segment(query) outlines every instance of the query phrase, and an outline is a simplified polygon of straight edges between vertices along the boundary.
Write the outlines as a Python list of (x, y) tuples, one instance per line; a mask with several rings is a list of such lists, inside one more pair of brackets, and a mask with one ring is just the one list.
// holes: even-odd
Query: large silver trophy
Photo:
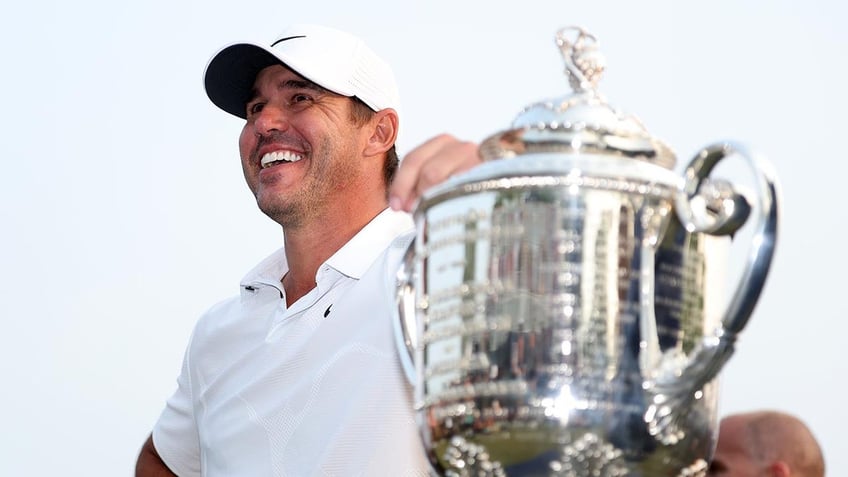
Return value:
[[(446, 476), (704, 476), (715, 444), (717, 421), (717, 374), (732, 353), (735, 339), (747, 322), (762, 289), (773, 254), (777, 224), (776, 181), (767, 164), (735, 143), (714, 144), (699, 152), (680, 176), (673, 171), (676, 159), (668, 147), (647, 133), (639, 121), (612, 108), (595, 89), (605, 64), (593, 36), (579, 28), (566, 28), (556, 34), (573, 94), (527, 107), (507, 130), (490, 137), (480, 146), (485, 163), (425, 193), (414, 211), (417, 233), (398, 274), (398, 337), (415, 390), (415, 402), (424, 444), (436, 473)], [(756, 176), (754, 193), (743, 193), (730, 183), (707, 177), (724, 157), (745, 158)], [(749, 255), (736, 284), (727, 284), (728, 249), (735, 231), (748, 222), (753, 228)]]

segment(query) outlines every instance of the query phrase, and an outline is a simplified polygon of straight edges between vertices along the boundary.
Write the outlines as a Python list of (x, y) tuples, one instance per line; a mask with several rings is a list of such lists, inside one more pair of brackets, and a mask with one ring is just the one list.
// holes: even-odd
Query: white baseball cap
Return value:
[(390, 107), (399, 112), (399, 96), (395, 78), (390, 66), (375, 53), (360, 39), (348, 33), (327, 27), (314, 25), (294, 25), (286, 29), (270, 46), (247, 43), (237, 43), (225, 47), (212, 57), (205, 70), (205, 89), (212, 102), (224, 111), (244, 119), (246, 115), (245, 105), (251, 98), (256, 77), (261, 70), (271, 65), (282, 64), (314, 83), (335, 93), (348, 97), (355, 96), (376, 112)]

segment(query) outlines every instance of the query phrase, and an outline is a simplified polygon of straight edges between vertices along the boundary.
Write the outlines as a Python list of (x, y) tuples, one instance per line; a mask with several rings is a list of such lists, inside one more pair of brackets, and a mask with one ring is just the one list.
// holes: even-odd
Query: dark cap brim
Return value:
[(266, 67), (277, 64), (283, 64), (281, 60), (264, 48), (253, 44), (236, 44), (224, 48), (210, 60), (205, 72), (204, 79), (206, 92), (211, 101), (221, 109), (242, 119), (246, 118), (246, 104), (251, 98), (257, 74)]

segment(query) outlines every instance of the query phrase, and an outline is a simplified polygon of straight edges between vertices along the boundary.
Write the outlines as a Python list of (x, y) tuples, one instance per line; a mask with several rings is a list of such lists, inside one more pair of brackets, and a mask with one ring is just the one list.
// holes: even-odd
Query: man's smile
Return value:
[(303, 159), (302, 155), (294, 153), (290, 151), (275, 151), (264, 154), (260, 161), (261, 168), (265, 169), (272, 166), (284, 163), (290, 163), (297, 162)]

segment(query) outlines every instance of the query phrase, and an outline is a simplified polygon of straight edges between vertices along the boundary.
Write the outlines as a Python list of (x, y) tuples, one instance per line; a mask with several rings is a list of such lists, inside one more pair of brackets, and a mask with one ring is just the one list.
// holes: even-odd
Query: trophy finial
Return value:
[[(595, 90), (600, 77), (604, 70), (606, 62), (604, 57), (599, 50), (599, 44), (595, 36), (579, 27), (573, 26), (563, 28), (556, 33), (556, 42), (560, 49), (564, 59), (566, 67), (565, 71), (571, 86), (576, 92)], [(567, 36), (574, 35), (576, 31), (576, 37), (572, 40)]]

